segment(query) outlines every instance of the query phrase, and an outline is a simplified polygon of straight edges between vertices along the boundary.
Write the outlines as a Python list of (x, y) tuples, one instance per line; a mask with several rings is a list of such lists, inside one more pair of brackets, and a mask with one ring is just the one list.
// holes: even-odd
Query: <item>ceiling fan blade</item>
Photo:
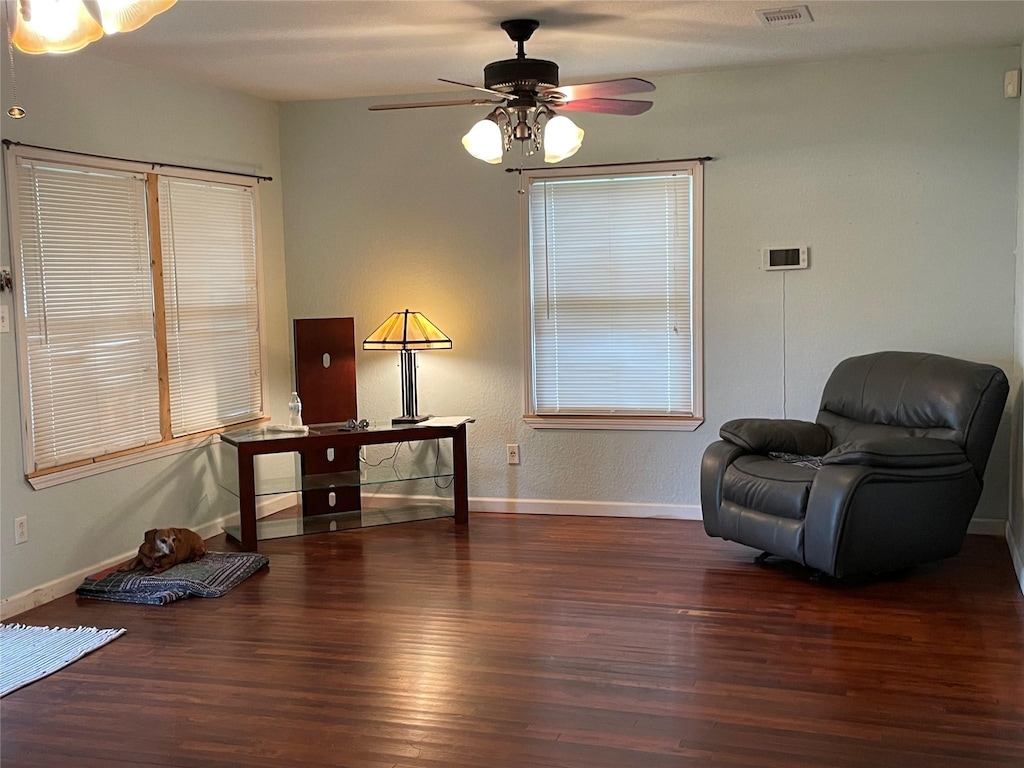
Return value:
[(638, 78), (625, 78), (598, 82), (563, 86), (547, 89), (541, 92), (543, 96), (552, 98), (560, 102), (615, 96), (654, 91), (656, 87), (648, 81)]
[(438, 78), (439, 81), (451, 84), (469, 88), (484, 92), (507, 100), (514, 99), (513, 95), (479, 86), (442, 78)]
[(649, 101), (598, 98), (572, 100), (563, 104), (554, 103), (550, 106), (559, 111), (573, 111), (634, 116), (644, 113), (653, 106), (653, 102)]
[(481, 99), (470, 99), (466, 100), (453, 100), (430, 102), (414, 103), (379, 104), (368, 107), (369, 111), (395, 110), (404, 109), (432, 107), (457, 106), (475, 106), (497, 104), (502, 104), (503, 102)]

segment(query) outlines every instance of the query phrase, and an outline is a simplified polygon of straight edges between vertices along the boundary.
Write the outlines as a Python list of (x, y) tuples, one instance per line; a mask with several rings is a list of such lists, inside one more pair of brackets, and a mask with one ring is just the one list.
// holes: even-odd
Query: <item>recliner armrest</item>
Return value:
[(830, 435), (822, 426), (806, 421), (782, 419), (737, 419), (725, 423), (720, 430), (720, 436), (725, 440), (754, 453), (765, 454), (772, 452), (781, 452), (794, 454), (820, 456), (829, 450), (831, 439)]
[(841, 444), (822, 457), (822, 465), (842, 464), (901, 469), (939, 467), (961, 465), (969, 461), (959, 445), (947, 440), (931, 438), (906, 436), (881, 439), (856, 440)]

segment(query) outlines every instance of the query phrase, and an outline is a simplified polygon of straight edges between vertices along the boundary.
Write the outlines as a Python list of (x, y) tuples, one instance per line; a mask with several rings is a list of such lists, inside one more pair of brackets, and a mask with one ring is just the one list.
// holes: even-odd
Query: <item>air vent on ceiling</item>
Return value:
[(777, 27), (811, 23), (813, 19), (807, 5), (785, 8), (762, 10), (757, 10), (756, 14), (764, 25), (770, 27)]

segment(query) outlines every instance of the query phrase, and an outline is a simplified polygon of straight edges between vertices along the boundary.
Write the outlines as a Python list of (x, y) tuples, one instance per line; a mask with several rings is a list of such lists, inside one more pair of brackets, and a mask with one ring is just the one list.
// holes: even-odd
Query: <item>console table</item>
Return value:
[[(454, 523), (467, 526), (469, 520), (467, 466), (466, 423), (455, 426), (384, 425), (361, 429), (350, 429), (342, 425), (328, 424), (310, 426), (308, 434), (277, 432), (264, 428), (253, 428), (222, 433), (220, 440), (237, 450), (237, 492), (240, 510), (240, 527), (237, 535), (229, 529), (228, 534), (239, 540), (245, 551), (258, 551), (258, 538), (256, 510), (256, 495), (301, 491), (331, 493), (354, 487), (357, 494), (360, 486), (379, 483), (451, 476), (453, 480)], [(384, 479), (370, 475), (360, 468), (343, 467), (337, 472), (308, 472), (307, 467), (323, 467), (322, 457), (330, 450), (341, 455), (349, 455), (363, 446), (432, 440), (449, 438), (452, 442), (453, 468), (450, 473), (424, 472), (415, 477)], [(277, 487), (257, 489), (254, 460), (256, 456), (291, 452), (301, 454), (301, 467), (294, 488)]]

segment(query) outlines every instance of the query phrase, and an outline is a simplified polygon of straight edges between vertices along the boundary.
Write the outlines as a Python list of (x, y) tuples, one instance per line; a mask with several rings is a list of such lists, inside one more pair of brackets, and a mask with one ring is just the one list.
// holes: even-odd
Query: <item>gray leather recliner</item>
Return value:
[(980, 496), (985, 469), (1008, 392), (1008, 380), (1000, 368), (933, 354), (901, 352), (882, 352), (846, 359), (836, 367), (825, 386), (816, 423), (795, 420), (743, 419), (728, 422), (720, 429), (721, 440), (706, 448), (701, 466), (701, 502), (706, 534), (742, 543), (836, 577), (877, 574), (957, 555)]

